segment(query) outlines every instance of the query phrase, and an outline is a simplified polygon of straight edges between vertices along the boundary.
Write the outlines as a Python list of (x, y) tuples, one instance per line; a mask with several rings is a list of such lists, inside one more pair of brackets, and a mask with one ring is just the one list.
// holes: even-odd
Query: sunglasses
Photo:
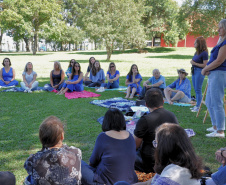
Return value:
[(155, 140), (153, 140), (152, 143), (155, 149), (156, 147), (157, 149), (157, 141)]
[(81, 67), (79, 65), (75, 65), (75, 67)]
[(110, 66), (110, 68), (116, 67), (114, 66)]

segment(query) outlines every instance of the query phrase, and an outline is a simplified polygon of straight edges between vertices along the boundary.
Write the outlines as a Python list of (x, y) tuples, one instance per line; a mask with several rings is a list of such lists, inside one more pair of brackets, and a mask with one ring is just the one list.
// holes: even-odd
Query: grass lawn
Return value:
[[(41, 145), (39, 141), (38, 134), (39, 125), (47, 116), (54, 115), (58, 117), (66, 123), (65, 143), (79, 147), (82, 151), (83, 158), (87, 163), (92, 152), (96, 138), (101, 131), (101, 126), (97, 121), (98, 118), (104, 115), (107, 109), (99, 106), (91, 105), (89, 102), (95, 99), (106, 99), (114, 97), (124, 97), (125, 94), (114, 91), (105, 91), (100, 97), (94, 98), (84, 98), (68, 100), (63, 96), (57, 96), (53, 93), (48, 92), (30, 93), (32, 94), (24, 93), (5, 92), (0, 93), (0, 171), (11, 171), (16, 175), (17, 185), (22, 183), (27, 174), (23, 167), (24, 162), (29, 155), (34, 153), (41, 149)], [(125, 77), (133, 63), (137, 64), (141, 75), (143, 76), (143, 81), (148, 79), (154, 68), (159, 68), (161, 73), (166, 79), (166, 83), (169, 84), (176, 80), (177, 76), (176, 69), (184, 67), (190, 73), (190, 61), (194, 53), (194, 48), (156, 48), (148, 49), (148, 54), (138, 54), (133, 51), (119, 52), (113, 53), (112, 58), (121, 74), (120, 81), (120, 85), (125, 85)], [(66, 71), (70, 59), (74, 58), (80, 62), (82, 67), (82, 70), (85, 74), (88, 64), (88, 59), (92, 56), (101, 61), (101, 66), (106, 73), (109, 64), (106, 60), (106, 51), (95, 51), (83, 52), (74, 52), (40, 53), (36, 56), (14, 53), (0, 55), (0, 62), (7, 56), (12, 60), (12, 66), (16, 72), (16, 80), (22, 81), (21, 75), (25, 65), (28, 61), (32, 62), (38, 75), (39, 86), (44, 86), (44, 84), (49, 83), (49, 74), (53, 67), (53, 61), (60, 60), (62, 67)], [(164, 107), (170, 111), (174, 112), (183, 128), (191, 128), (196, 132), (196, 136), (192, 137), (191, 140), (198, 155), (202, 156), (205, 165), (210, 167), (212, 171), (216, 171), (219, 165), (216, 161), (214, 153), (219, 147), (225, 147), (225, 139), (205, 137), (206, 129), (211, 126), (209, 116), (204, 124), (201, 122), (206, 110), (205, 105), (202, 110), (200, 116), (196, 119), (196, 113), (192, 113), (188, 107), (181, 107), (165, 104)], [(203, 89), (204, 90), (206, 84), (207, 78), (205, 78)], [(86, 88), (85, 90), (94, 92), (94, 89), (90, 89)], [(193, 88), (192, 95), (195, 95)], [(192, 76), (187, 76), (190, 80)]]

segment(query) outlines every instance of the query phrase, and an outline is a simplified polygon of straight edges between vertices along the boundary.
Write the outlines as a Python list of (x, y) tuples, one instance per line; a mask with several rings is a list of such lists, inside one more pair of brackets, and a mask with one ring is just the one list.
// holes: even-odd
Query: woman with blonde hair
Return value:
[(28, 62), (25, 66), (25, 68), (23, 74), (22, 73), (23, 78), (23, 82), (20, 82), (21, 87), (24, 91), (25, 92), (31, 93), (32, 91), (37, 89), (39, 83), (37, 82), (39, 81), (36, 81), (37, 74), (34, 70), (33, 72), (33, 64), (30, 62)]
[(65, 76), (65, 74), (61, 67), (61, 65), (59, 61), (55, 61), (54, 64), (54, 68), (50, 73), (50, 84), (47, 84), (44, 86), (44, 90), (49, 91), (55, 90), (53, 89), (60, 90), (62, 88)]
[(218, 27), (219, 39), (219, 40), (216, 46), (212, 49), (211, 53), (210, 58), (207, 64), (202, 70), (202, 75), (208, 75), (208, 86), (206, 98), (206, 105), (210, 114), (212, 125), (212, 127), (208, 128), (207, 131), (211, 132), (210, 134), (206, 134), (207, 137), (220, 137), (224, 138), (225, 136), (224, 129), (225, 131), (225, 121), (224, 100), (223, 101), (225, 92), (224, 91), (226, 87), (226, 32), (226, 19), (222, 19), (219, 23)]

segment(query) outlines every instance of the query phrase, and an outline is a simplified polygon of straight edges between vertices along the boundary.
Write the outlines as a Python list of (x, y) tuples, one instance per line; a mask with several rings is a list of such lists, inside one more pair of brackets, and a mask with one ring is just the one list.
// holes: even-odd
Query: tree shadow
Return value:
[(192, 59), (193, 57), (193, 55), (165, 55), (161, 56), (148, 56), (145, 58), (157, 58), (172, 59)]
[[(89, 61), (89, 59), (85, 60), (76, 60), (77, 62), (82, 63), (88, 63)], [(101, 63), (109, 63), (109, 62), (109, 60), (97, 60)], [(70, 60), (57, 60), (57, 61), (65, 63), (69, 63)], [(119, 63), (120, 62), (125, 62), (123, 61), (115, 60), (111, 60), (110, 62), (115, 62)], [(49, 61), (52, 62), (56, 62), (54, 61)]]

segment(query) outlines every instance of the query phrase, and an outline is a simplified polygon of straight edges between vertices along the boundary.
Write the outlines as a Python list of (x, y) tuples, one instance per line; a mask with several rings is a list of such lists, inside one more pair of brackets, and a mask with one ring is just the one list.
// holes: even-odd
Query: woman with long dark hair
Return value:
[(82, 91), (84, 90), (83, 85), (83, 73), (81, 71), (81, 67), (79, 63), (75, 61), (74, 63), (73, 61), (72, 72), (70, 75), (69, 80), (68, 80), (64, 83), (62, 88), (61, 89), (57, 94), (62, 95), (60, 94), (65, 94), (65, 92), (70, 91), (70, 92), (75, 91)]
[(202, 97), (202, 86), (205, 76), (201, 74), (201, 70), (205, 67), (208, 61), (208, 51), (206, 42), (204, 38), (202, 37), (197, 37), (194, 44), (196, 51), (194, 56), (190, 62), (192, 65), (192, 81), (196, 96), (196, 106), (195, 106), (190, 110), (193, 112), (197, 112), (199, 109), (201, 103)]

